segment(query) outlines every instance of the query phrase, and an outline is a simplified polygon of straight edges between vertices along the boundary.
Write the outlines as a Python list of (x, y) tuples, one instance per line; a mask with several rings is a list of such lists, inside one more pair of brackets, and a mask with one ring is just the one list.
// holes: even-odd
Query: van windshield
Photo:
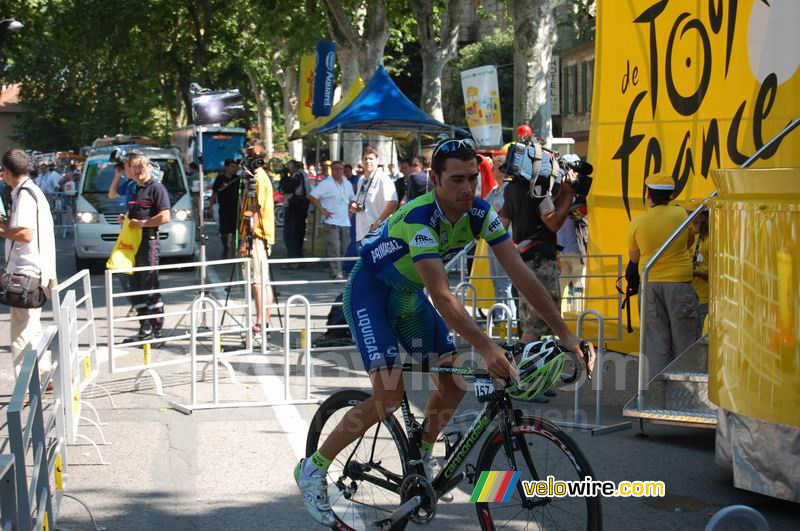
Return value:
[[(99, 213), (115, 213), (127, 211), (128, 196), (134, 189), (133, 183), (123, 175), (117, 190), (121, 197), (115, 200), (110, 200), (107, 196), (109, 187), (113, 179), (115, 163), (102, 160), (88, 161), (81, 189), (81, 193)], [(181, 173), (179, 164), (176, 159), (150, 159), (158, 164), (163, 174), (161, 181), (164, 185), (168, 193), (170, 204), (174, 205), (187, 191)]]

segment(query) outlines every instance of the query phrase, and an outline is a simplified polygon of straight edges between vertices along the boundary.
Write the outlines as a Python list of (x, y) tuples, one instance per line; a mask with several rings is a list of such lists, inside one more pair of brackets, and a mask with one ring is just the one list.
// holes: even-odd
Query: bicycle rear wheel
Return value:
[(504, 529), (519, 530), (581, 529), (596, 530), (602, 529), (602, 515), (599, 497), (526, 497), (522, 485), (523, 480), (547, 480), (548, 476), (553, 476), (555, 481), (579, 481), (588, 476), (594, 478), (594, 474), (588, 461), (574, 441), (556, 426), (540, 418), (525, 417), (520, 424), (512, 429), (513, 438), (507, 446), (504, 434), (498, 429), (489, 435), (478, 459), (478, 471), (520, 471), (520, 478), (508, 502), (491, 502), (475, 503), (482, 530)]
[[(386, 518), (402, 504), (400, 485), (407, 473), (407, 439), (395, 416), (390, 416), (384, 421), (373, 426), (360, 438), (346, 448), (334, 458), (328, 470), (328, 496), (340, 529), (365, 529), (375, 522)], [(311, 423), (307, 440), (306, 456), (313, 454), (350, 409), (370, 397), (365, 391), (345, 390), (334, 394), (321, 405)], [(397, 530), (403, 529), (406, 524), (405, 519), (391, 528)]]

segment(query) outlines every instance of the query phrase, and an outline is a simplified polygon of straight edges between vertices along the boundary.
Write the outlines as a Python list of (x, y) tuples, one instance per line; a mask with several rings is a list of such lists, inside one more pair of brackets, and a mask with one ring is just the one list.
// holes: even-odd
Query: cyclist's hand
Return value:
[(506, 357), (506, 351), (498, 345), (493, 344), (489, 351), (481, 353), (487, 365), (488, 372), (493, 378), (504, 381), (509, 378), (515, 381), (517, 380), (517, 372), (515, 367)]
[(562, 345), (578, 355), (578, 358), (586, 364), (587, 373), (591, 375), (593, 371), (595, 364), (596, 355), (594, 347), (591, 342), (587, 341), (589, 352), (589, 357), (588, 362), (584, 358), (583, 352), (581, 351), (580, 344), (584, 340), (574, 335), (570, 335), (569, 337), (561, 338)]

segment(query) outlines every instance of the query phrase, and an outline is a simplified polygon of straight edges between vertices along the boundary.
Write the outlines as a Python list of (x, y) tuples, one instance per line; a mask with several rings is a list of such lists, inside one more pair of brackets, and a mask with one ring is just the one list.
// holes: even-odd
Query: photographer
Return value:
[[(532, 182), (525, 176), (515, 175), (504, 190), (504, 204), (500, 214), (506, 224), (510, 222), (513, 232), (513, 239), (524, 262), (534, 273), (547, 290), (556, 306), (560, 308), (560, 294), (559, 273), (556, 262), (557, 232), (567, 218), (576, 194), (573, 185), (577, 185), (578, 175), (574, 169), (567, 169), (563, 178), (566, 184), (547, 189), (543, 183), (552, 177), (557, 179), (559, 172), (558, 164), (550, 153), (537, 146), (530, 146), (527, 150), (536, 152)], [(520, 295), (519, 316), (523, 342), (532, 342), (552, 333), (544, 319), (524, 297)]]
[[(284, 238), (288, 258), (302, 258), (304, 254), (303, 246), (306, 230), (306, 221), (310, 203), (308, 197), (310, 190), (310, 181), (300, 162), (291, 159), (287, 164), (287, 171), (280, 180), (280, 188), (285, 197), (286, 206), (284, 224)], [(298, 269), (302, 264), (286, 264), (286, 268)]]
[[(142, 229), (142, 239), (135, 257), (135, 267), (158, 266), (160, 259), (160, 247), (158, 235), (158, 227), (170, 221), (170, 202), (168, 194), (163, 184), (152, 176), (156, 169), (147, 156), (137, 150), (133, 150), (124, 157), (124, 171), (135, 185), (128, 199), (128, 213), (119, 215), (119, 223), (122, 224), (126, 216), (129, 220), (129, 226)], [(163, 313), (163, 303), (159, 290), (158, 270), (134, 272), (130, 280), (130, 291), (148, 291), (148, 295), (137, 295), (131, 298), (138, 316), (143, 317)], [(124, 343), (137, 342), (160, 337), (164, 321), (163, 316), (139, 320), (139, 333), (124, 340)], [(122, 171), (118, 169), (109, 188), (108, 197), (114, 199), (119, 197), (118, 186)]]
[(263, 157), (259, 157), (257, 150), (249, 151), (244, 161), (243, 171), (246, 177), (245, 187), (240, 224), (240, 242), (238, 252), (240, 257), (251, 257), (251, 286), (254, 295), (256, 310), (256, 323), (251, 330), (256, 334), (262, 333), (262, 323), (268, 323), (270, 318), (269, 308), (262, 314), (265, 306), (273, 303), (272, 289), (268, 285), (262, 298), (260, 287), (263, 278), (265, 282), (269, 281), (268, 259), (275, 241), (274, 202), (272, 181), (263, 167)]

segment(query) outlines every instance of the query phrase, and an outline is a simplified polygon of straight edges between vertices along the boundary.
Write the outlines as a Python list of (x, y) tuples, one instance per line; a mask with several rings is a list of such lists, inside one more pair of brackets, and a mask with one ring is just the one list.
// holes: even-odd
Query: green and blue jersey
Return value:
[(446, 263), (464, 249), (470, 241), (484, 238), (491, 247), (509, 238), (496, 211), (483, 199), (476, 197), (469, 212), (464, 214), (454, 225), (450, 223), (436, 201), (434, 190), (409, 202), (363, 239), (360, 254), (365, 267), (385, 283), (394, 288), (406, 291), (416, 291), (425, 288), (413, 262), (435, 257)]

